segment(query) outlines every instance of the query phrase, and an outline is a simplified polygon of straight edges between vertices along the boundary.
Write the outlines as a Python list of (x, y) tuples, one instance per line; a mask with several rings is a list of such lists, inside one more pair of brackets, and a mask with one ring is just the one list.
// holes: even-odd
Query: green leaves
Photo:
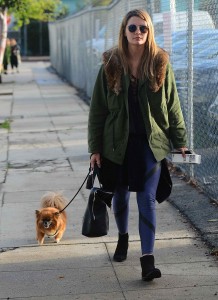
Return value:
[(5, 121), (1, 123), (0, 121), (0, 128), (2, 128), (10, 130), (10, 125), (11, 121), (9, 120), (5, 120)]
[(15, 18), (17, 23), (17, 27), (23, 26), (21, 25), (25, 23), (25, 24), (29, 23), (30, 19), (33, 19), (43, 21), (52, 21), (59, 17), (60, 15), (67, 14), (67, 12), (66, 7), (62, 4), (61, 0), (45, 0), (47, 1), (41, 0), (0, 0), (0, 10), (4, 11), (7, 7), (9, 14), (13, 14)]
[(19, 9), (21, 8), (23, 4), (25, 4), (26, 1), (24, 0), (0, 0), (0, 9), (4, 10), (6, 8), (11, 9), (9, 8)]

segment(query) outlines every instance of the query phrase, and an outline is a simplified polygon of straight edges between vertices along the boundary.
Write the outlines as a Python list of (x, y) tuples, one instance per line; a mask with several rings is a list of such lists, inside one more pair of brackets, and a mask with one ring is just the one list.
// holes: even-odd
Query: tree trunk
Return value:
[(3, 67), (3, 60), (6, 43), (7, 35), (7, 9), (4, 9), (6, 10), (0, 12), (0, 83), (2, 82), (1, 73), (2, 75)]

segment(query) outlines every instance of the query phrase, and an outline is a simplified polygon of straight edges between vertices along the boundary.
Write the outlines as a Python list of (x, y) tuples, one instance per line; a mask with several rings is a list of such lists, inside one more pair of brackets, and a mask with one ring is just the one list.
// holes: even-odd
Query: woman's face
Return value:
[(144, 45), (147, 39), (148, 33), (149, 28), (148, 30), (147, 22), (139, 17), (133, 16), (128, 20), (125, 31), (125, 35), (128, 41), (128, 44), (133, 45)]

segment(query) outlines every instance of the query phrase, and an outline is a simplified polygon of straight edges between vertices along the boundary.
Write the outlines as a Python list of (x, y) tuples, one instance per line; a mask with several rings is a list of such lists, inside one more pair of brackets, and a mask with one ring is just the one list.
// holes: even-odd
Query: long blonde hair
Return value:
[(118, 50), (124, 69), (124, 73), (129, 73), (128, 54), (128, 42), (125, 33), (126, 27), (129, 19), (134, 16), (138, 17), (146, 21), (148, 28), (148, 33), (146, 42), (144, 46), (144, 51), (141, 59), (141, 63), (139, 65), (138, 76), (141, 78), (148, 78), (152, 82), (155, 76), (155, 72), (154, 59), (157, 53), (159, 48), (156, 44), (154, 36), (154, 28), (151, 19), (149, 15), (145, 10), (136, 9), (128, 12), (123, 19), (120, 29), (119, 36), (118, 46)]

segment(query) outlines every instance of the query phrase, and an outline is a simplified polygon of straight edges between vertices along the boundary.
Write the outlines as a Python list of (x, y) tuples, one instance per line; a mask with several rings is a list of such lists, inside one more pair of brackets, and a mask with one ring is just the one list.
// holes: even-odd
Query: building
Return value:
[(77, 4), (80, 4), (78, 3), (82, 1), (76, 0), (62, 0), (63, 4), (64, 4), (68, 7), (69, 11), (71, 14), (76, 12), (78, 8)]

